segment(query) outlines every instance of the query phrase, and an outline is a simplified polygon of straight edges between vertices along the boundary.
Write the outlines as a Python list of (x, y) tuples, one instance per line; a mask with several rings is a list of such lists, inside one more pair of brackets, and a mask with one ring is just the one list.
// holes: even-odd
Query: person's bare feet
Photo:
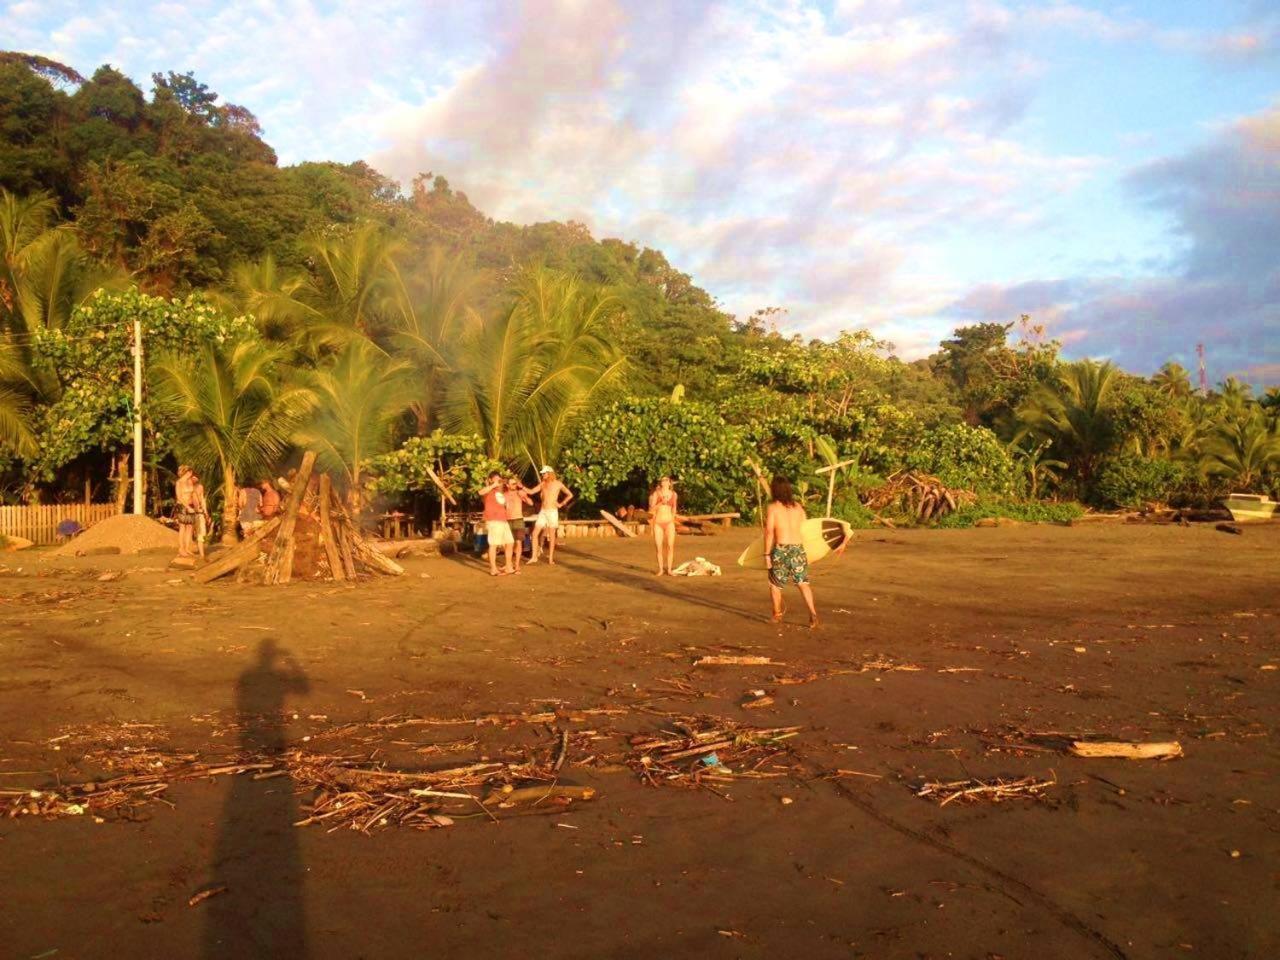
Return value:
[(781, 623), (785, 612), (785, 605), (774, 611), (771, 617), (771, 622), (776, 624)]
[(819, 628), (820, 624), (819, 617), (815, 614), (811, 614), (809, 621), (809, 627), (811, 630)]

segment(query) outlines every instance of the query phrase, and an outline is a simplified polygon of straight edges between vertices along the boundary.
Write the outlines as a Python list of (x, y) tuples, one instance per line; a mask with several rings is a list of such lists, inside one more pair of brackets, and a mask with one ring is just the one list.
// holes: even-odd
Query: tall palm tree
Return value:
[(340, 472), (354, 502), (358, 502), (364, 469), (370, 459), (391, 449), (397, 425), (413, 400), (414, 386), (409, 377), (411, 367), (389, 356), (373, 343), (363, 338), (354, 338), (321, 366), (307, 373), (304, 381), (317, 399), (314, 411), (297, 432), (298, 443), (315, 450), (322, 469)]
[(449, 255), (441, 247), (432, 248), (422, 266), (409, 272), (408, 287), (392, 298), (392, 332), (388, 339), (392, 349), (412, 366), (418, 386), (411, 404), (418, 435), (426, 435), (432, 427), (442, 393), (444, 380), (454, 369), (453, 353), (459, 333), (478, 320), (469, 303), (477, 281), (461, 253)]
[(265, 339), (282, 343), (296, 343), (307, 324), (318, 320), (320, 315), (304, 273), (282, 269), (269, 252), (257, 261), (239, 263), (231, 268), (228, 286), (215, 297), (235, 312), (254, 316), (260, 333)]
[(314, 335), (323, 342), (339, 346), (360, 334), (374, 339), (386, 331), (389, 316), (396, 313), (404, 288), (395, 260), (403, 245), (373, 223), (363, 223), (342, 235), (316, 235), (305, 244), (313, 268), (310, 282), (312, 302), (321, 316), (312, 326)]
[(1255, 407), (1251, 415), (1242, 419), (1227, 419), (1220, 423), (1204, 445), (1203, 469), (1208, 475), (1226, 477), (1245, 490), (1255, 487), (1267, 473), (1280, 467), (1280, 435), (1269, 424), (1261, 409)]
[(1033, 392), (1018, 410), (1017, 415), (1021, 427), (1015, 440), (1026, 436), (1051, 441), (1054, 453), (1071, 464), (1079, 478), (1085, 482), (1091, 480), (1101, 457), (1109, 451), (1115, 442), (1115, 431), (1110, 413), (1114, 395), (1122, 381), (1123, 373), (1109, 361), (1101, 363), (1086, 359), (1062, 366), (1056, 384), (1043, 385)]
[(56, 226), (57, 203), (46, 193), (20, 197), (0, 187), (0, 444), (24, 456), (35, 452), (27, 414), (40, 399), (54, 399), (58, 389), (56, 379), (32, 365), (31, 341), (39, 332), (63, 327), (76, 307), (98, 287), (118, 284), (122, 278), (104, 271), (85, 254), (68, 226)]
[(1151, 377), (1152, 382), (1162, 394), (1174, 398), (1183, 398), (1191, 395), (1192, 391), (1190, 373), (1178, 363), (1171, 361), (1164, 364), (1156, 374)]
[(202, 471), (221, 476), (223, 495), (223, 542), (236, 542), (237, 479), (261, 473), (271, 469), (288, 448), (293, 433), (317, 401), (309, 389), (288, 381), (283, 349), (253, 339), (222, 346), (209, 344), (189, 354), (166, 356), (152, 367), (152, 395), (158, 411), (174, 421), (173, 445), (180, 458)]
[(531, 463), (553, 461), (574, 418), (618, 383), (625, 368), (625, 359), (608, 339), (608, 332), (623, 304), (611, 293), (585, 287), (575, 278), (538, 267), (525, 271), (517, 283), (515, 301), (505, 313), (485, 321), (473, 319), (459, 340), (457, 375), (453, 377), (444, 403), (445, 424), (451, 429), (481, 435), (490, 456), (511, 462), (521, 457)]

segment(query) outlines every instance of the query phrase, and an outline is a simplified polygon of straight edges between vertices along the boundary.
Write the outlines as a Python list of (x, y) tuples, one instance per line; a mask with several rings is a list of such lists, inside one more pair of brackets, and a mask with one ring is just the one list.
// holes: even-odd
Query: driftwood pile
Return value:
[(938, 478), (924, 473), (913, 471), (903, 471), (891, 475), (884, 484), (869, 491), (864, 497), (864, 505), (874, 512), (894, 510), (911, 517), (920, 522), (939, 519), (961, 507), (975, 502), (977, 496), (969, 490), (948, 487)]
[(309, 452), (304, 455), (282, 514), (267, 522), (237, 546), (218, 556), (194, 574), (196, 582), (208, 582), (236, 571), (237, 580), (281, 585), (295, 579), (344, 581), (355, 580), (365, 573), (400, 575), (404, 572), (401, 566), (378, 551), (366, 541), (334, 490), (328, 474), (314, 475), (315, 453)]

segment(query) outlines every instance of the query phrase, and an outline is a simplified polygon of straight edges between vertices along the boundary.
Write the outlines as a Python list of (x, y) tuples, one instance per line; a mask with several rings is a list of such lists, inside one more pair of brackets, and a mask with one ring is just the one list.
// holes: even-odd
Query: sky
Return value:
[(225, 3), (0, 0), (0, 46), (43, 54), (87, 73), (108, 62), (147, 87), (152, 71), (192, 71), (226, 100), (252, 109), (282, 161), (363, 159), (405, 184), (422, 171), (441, 173), (488, 215), (521, 223), (575, 218), (599, 237), (617, 237), (655, 247), (739, 316), (767, 306), (784, 308), (780, 328), (817, 337), (867, 327), (908, 358), (926, 355), (957, 325), (1032, 317), (1073, 356), (1108, 358), (1135, 372), (1150, 373), (1170, 359), (1194, 370), (1196, 343), (1204, 343), (1212, 381), (1236, 374), (1259, 384), (1280, 385), (1280, 4), (1272, 0), (1137, 0), (1127, 3), (1008, 0), (399, 0), (231, 0)]

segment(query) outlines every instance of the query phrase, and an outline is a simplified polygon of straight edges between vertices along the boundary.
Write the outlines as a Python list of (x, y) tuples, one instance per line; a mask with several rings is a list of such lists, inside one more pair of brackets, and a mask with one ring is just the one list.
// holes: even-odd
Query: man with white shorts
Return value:
[(545, 532), (548, 538), (547, 561), (551, 566), (555, 564), (554, 556), (559, 525), (559, 511), (566, 506), (574, 499), (574, 495), (557, 477), (554, 470), (549, 466), (544, 465), (540, 471), (541, 482), (537, 488), (541, 496), (539, 513), (535, 523), (533, 535), (533, 554), (530, 563), (537, 563), (540, 551), (541, 536)]
[[(495, 470), (488, 475), (486, 485), (479, 490), (485, 504), (483, 514), (488, 544), (488, 556), (491, 576), (495, 577), (514, 573), (513, 566), (513, 550), (514, 540), (507, 514), (505, 486), (500, 473)], [(499, 546), (505, 550), (505, 568), (499, 572), (496, 560)]]

